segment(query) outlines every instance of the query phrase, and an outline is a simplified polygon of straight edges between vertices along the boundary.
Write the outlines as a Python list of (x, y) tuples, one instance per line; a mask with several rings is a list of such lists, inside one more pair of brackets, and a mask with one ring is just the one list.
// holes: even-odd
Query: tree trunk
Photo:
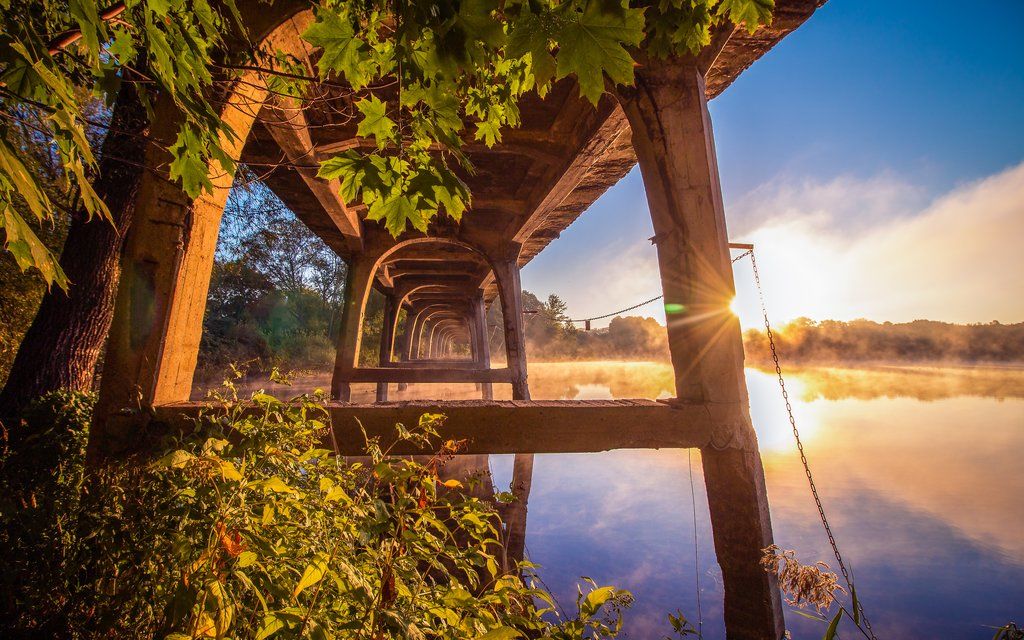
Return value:
[[(111, 324), (120, 271), (120, 259), (126, 231), (132, 220), (145, 158), (145, 137), (150, 127), (146, 111), (133, 84), (124, 83), (115, 101), (109, 131), (103, 143), (98, 175), (93, 186), (110, 210), (114, 223), (98, 218), (90, 220), (82, 206), (74, 213), (59, 262), (71, 282), (68, 293), (54, 287), (44, 295), (39, 311), (23, 339), (13, 363), (7, 383), (0, 394), (0, 421), (14, 428), (19, 414), (29, 402), (43, 394), (58, 389), (88, 391), (93, 388), (96, 366)], [(17, 438), (16, 427), (11, 434)]]

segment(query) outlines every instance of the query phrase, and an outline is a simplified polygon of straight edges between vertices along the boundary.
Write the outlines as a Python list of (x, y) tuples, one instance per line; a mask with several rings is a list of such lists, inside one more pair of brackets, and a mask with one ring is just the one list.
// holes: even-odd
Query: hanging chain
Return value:
[[(751, 249), (736, 258), (733, 262), (749, 254), (755, 282), (758, 292), (766, 333), (775, 370), (789, 420), (799, 453), (800, 458), (816, 507), (841, 573), (851, 594), (855, 594), (852, 579), (844, 561), (826, 515), (806, 456), (785, 383), (768, 315), (762, 286), (753, 249)], [(873, 640), (877, 638), (858, 598), (855, 598), (855, 612), (866, 628), (866, 635)]]

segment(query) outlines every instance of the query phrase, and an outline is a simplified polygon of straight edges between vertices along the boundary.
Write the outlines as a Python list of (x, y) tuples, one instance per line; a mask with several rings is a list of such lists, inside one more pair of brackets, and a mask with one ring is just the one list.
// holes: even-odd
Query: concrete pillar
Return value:
[(357, 367), (361, 341), (365, 305), (373, 280), (376, 261), (374, 257), (366, 254), (358, 254), (353, 258), (349, 267), (343, 306), (341, 328), (338, 340), (336, 358), (332, 384), (332, 397), (339, 402), (349, 402), (351, 398), (350, 377), (352, 371)]
[[(399, 302), (392, 291), (384, 295), (385, 299), (381, 330), (379, 356), (378, 362), (381, 367), (390, 365), (393, 351), (395, 327), (398, 318)], [(385, 402), (388, 398), (388, 382), (378, 382), (376, 390), (376, 402)]]
[[(397, 337), (395, 343), (395, 353), (399, 361), (407, 362), (410, 358), (409, 354), (410, 350), (412, 327), (414, 319), (411, 308), (406, 314), (402, 330)], [(408, 387), (408, 383), (403, 382), (397, 384), (398, 391), (405, 391)]]
[(426, 359), (432, 360), (437, 358), (438, 323), (430, 320), (428, 320), (428, 337), (426, 349)]
[[(206, 302), (222, 212), (232, 185), (232, 177), (216, 162), (211, 161), (210, 172), (213, 190), (193, 199), (165, 175), (170, 156), (164, 149), (175, 141), (182, 117), (171, 99), (160, 95), (155, 101), (151, 136), (156, 143), (147, 147), (146, 164), (152, 169), (142, 173), (133, 222), (128, 230), (121, 262), (121, 274), (105, 356), (99, 396), (90, 433), (89, 459), (96, 461), (135, 445), (134, 425), (116, 418), (126, 411), (137, 411), (164, 404), (189, 400), (197, 360)], [(239, 88), (230, 94), (222, 116), (236, 137), (221, 136), (225, 154), (238, 158), (258, 110), (241, 107), (263, 102), (267, 92), (255, 85)]]
[[(469, 321), (473, 340), (473, 356), (481, 369), (491, 369), (489, 344), (486, 319), (486, 309), (482, 292), (472, 301), (472, 316)], [(482, 382), (481, 385), (482, 399), (493, 400), (493, 385), (489, 382)]]
[(424, 322), (426, 315), (425, 311), (421, 310), (415, 314), (413, 322), (408, 355), (407, 360), (417, 360), (421, 359), (421, 339), (424, 332)]
[(725, 405), (735, 408), (730, 424), (716, 425), (716, 432), (747, 444), (745, 449), (702, 450), (717, 555), (723, 574), (725, 593), (725, 619), (728, 637), (777, 640), (785, 630), (777, 582), (758, 565), (762, 549), (773, 542), (762, 468), (751, 423), (743, 369), (743, 354), (739, 322), (729, 311), (734, 289), (719, 176), (703, 76), (694, 58), (644, 59), (636, 71), (636, 86), (618, 88), (618, 97), (631, 126), (633, 145), (638, 157), (653, 222), (665, 302), (670, 351), (676, 379), (677, 402)]
[(525, 334), (522, 315), (522, 294), (518, 258), (521, 245), (514, 243), (507, 248), (503, 255), (495, 255), (491, 259), (498, 288), (502, 311), (507, 361), (512, 380), (512, 394), (514, 400), (530, 400), (528, 383), (527, 364), (525, 346)]

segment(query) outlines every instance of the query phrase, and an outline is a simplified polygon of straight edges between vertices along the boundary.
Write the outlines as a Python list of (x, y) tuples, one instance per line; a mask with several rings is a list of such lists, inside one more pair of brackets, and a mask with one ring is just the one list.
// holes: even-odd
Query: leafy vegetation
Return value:
[[(787, 362), (814, 364), (894, 362), (953, 363), (1018, 363), (1024, 361), (1024, 323), (1010, 324), (997, 323), (964, 325), (922, 320), (905, 323), (881, 323), (865, 320), (845, 322), (828, 320), (817, 322), (802, 317), (773, 331), (777, 347)], [(750, 330), (744, 333), (744, 345), (748, 360), (757, 363), (771, 363), (767, 337), (762, 331)]]
[[(0, 124), (0, 131), (9, 147), (16, 150), (23, 165), (35, 178), (49, 199), (57, 215), (45, 222), (33, 220), (28, 223), (30, 230), (48, 251), (58, 254), (68, 231), (69, 218), (58, 214), (74, 208), (75, 194), (63, 190), (61, 161), (47, 137), (40, 132), (46, 121), (46, 115), (33, 107), (25, 107), (20, 112), (20, 120), (6, 127)], [(25, 263), (19, 260), (15, 251), (0, 254), (0, 317), (5, 319), (0, 325), (0, 386), (4, 382), (22, 336), (34, 317), (45, 288), (44, 282), (40, 278), (24, 273)], [(105, 116), (101, 102), (94, 100), (85, 100), (84, 107), (91, 117), (101, 122)], [(85, 133), (95, 145), (102, 137), (103, 129), (90, 126)]]
[[(581, 592), (576, 615), (561, 619), (547, 593), (534, 586), (528, 562), (513, 571), (500, 557), (501, 526), (493, 500), (480, 499), (455, 479), (441, 479), (445, 462), (458, 448), (458, 442), (439, 443), (439, 454), (421, 462), (389, 456), (389, 443), (369, 439), (366, 459), (342, 460), (320, 446), (330, 425), (317, 397), (301, 397), (288, 405), (260, 392), (248, 399), (256, 408), (248, 411), (228, 383), (191, 432), (168, 438), (163, 455), (149, 463), (136, 460), (91, 472), (85, 484), (82, 458), (92, 399), (80, 394), (48, 397), (26, 418), (50, 425), (48, 436), (2, 460), (0, 471), (8, 488), (0, 503), (4, 591), (2, 624), (8, 637), (24, 635), (77, 638), (103, 637), (368, 638), (607, 638), (616, 636), (629, 593), (595, 583)], [(427, 415), (412, 429), (397, 425), (395, 438), (436, 443), (436, 426), (443, 417)], [(39, 456), (59, 458), (57, 466), (36, 464)]]
[[(276, 367), (294, 370), (323, 370), (333, 366), (348, 266), (317, 236), (298, 220), (273, 192), (243, 168), (224, 211), (208, 296), (197, 378), (216, 384), (236, 363), (245, 363), (251, 374), (267, 374)], [(380, 328), (383, 317), (383, 298), (375, 291), (368, 297), (361, 361), (376, 364)]]
[[(341, 79), (352, 97), (350, 117), (358, 120), (358, 134), (376, 143), (372, 149), (346, 151), (322, 162), (320, 176), (340, 179), (344, 199), (366, 203), (370, 220), (380, 220), (396, 236), (409, 226), (422, 230), (439, 211), (458, 219), (470, 204), (470, 194), (449, 163), (473, 170), (462, 150), (467, 137), (492, 145), (501, 140), (502, 127), (519, 125), (518, 99), (529, 90), (544, 95), (553, 80), (574, 75), (584, 97), (595, 104), (605, 90), (605, 83), (632, 84), (634, 61), (640, 50), (659, 56), (694, 53), (710, 41), (712, 26), (727, 20), (753, 30), (771, 19), (772, 0), (708, 0), (629, 3), (622, 0), (508, 0), (458, 0), (393, 3), (382, 0), (347, 2), (325, 0), (314, 3), (315, 21), (302, 35), (309, 45), (323, 49), (317, 71), (320, 80)], [(97, 168), (95, 146), (86, 134), (92, 121), (81, 94), (103, 97), (112, 105), (122, 83), (135, 83), (148, 107), (157, 94), (172, 100), (181, 115), (173, 142), (140, 139), (139, 144), (167, 145), (169, 175), (192, 197), (213, 189), (210, 171), (234, 173), (236, 164), (224, 149), (237, 135), (223, 120), (223, 92), (246, 71), (259, 69), (272, 93), (283, 98), (309, 98), (312, 79), (304, 76), (302, 62), (261, 42), (250, 42), (236, 1), (118, 2), (102, 7), (98, 0), (1, 0), (0, 31), (0, 130), (23, 121), (26, 107), (45, 115), (35, 129), (49, 140), (60, 162), (64, 193), (77, 195), (90, 216), (110, 217), (110, 213), (91, 185), (90, 176)], [(22, 268), (37, 267), (46, 282), (69, 286), (55, 258), (26, 222), (54, 220), (55, 206), (39, 178), (22, 161), (16, 149), (0, 135), (0, 217), (7, 247)]]

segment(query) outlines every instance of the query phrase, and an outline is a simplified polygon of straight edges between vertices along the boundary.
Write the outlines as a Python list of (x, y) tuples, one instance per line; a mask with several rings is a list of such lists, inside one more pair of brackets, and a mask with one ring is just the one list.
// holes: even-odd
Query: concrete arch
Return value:
[[(158, 143), (147, 146), (146, 163), (137, 198), (135, 219), (128, 233), (121, 263), (122, 271), (106, 355), (92, 442), (113, 443), (122, 434), (108, 433), (108, 418), (126, 408), (138, 408), (188, 400), (198, 356), (203, 317), (221, 216), (234, 179), (214, 161), (209, 164), (213, 192), (193, 199), (165, 177), (170, 155), (165, 151), (176, 139), (182, 118), (173, 101), (164, 95), (155, 99), (150, 137)], [(308, 1), (280, 0), (270, 5), (243, 2), (239, 7), (249, 35), (233, 34), (227, 38), (226, 51), (251, 46), (252, 42), (302, 58), (307, 50), (299, 35), (314, 18)], [(234, 135), (221, 134), (221, 144), (229, 156), (239, 158), (260, 110), (270, 95), (259, 71), (245, 71), (237, 81), (217, 95), (223, 121)], [(90, 456), (102, 454), (91, 445)]]

